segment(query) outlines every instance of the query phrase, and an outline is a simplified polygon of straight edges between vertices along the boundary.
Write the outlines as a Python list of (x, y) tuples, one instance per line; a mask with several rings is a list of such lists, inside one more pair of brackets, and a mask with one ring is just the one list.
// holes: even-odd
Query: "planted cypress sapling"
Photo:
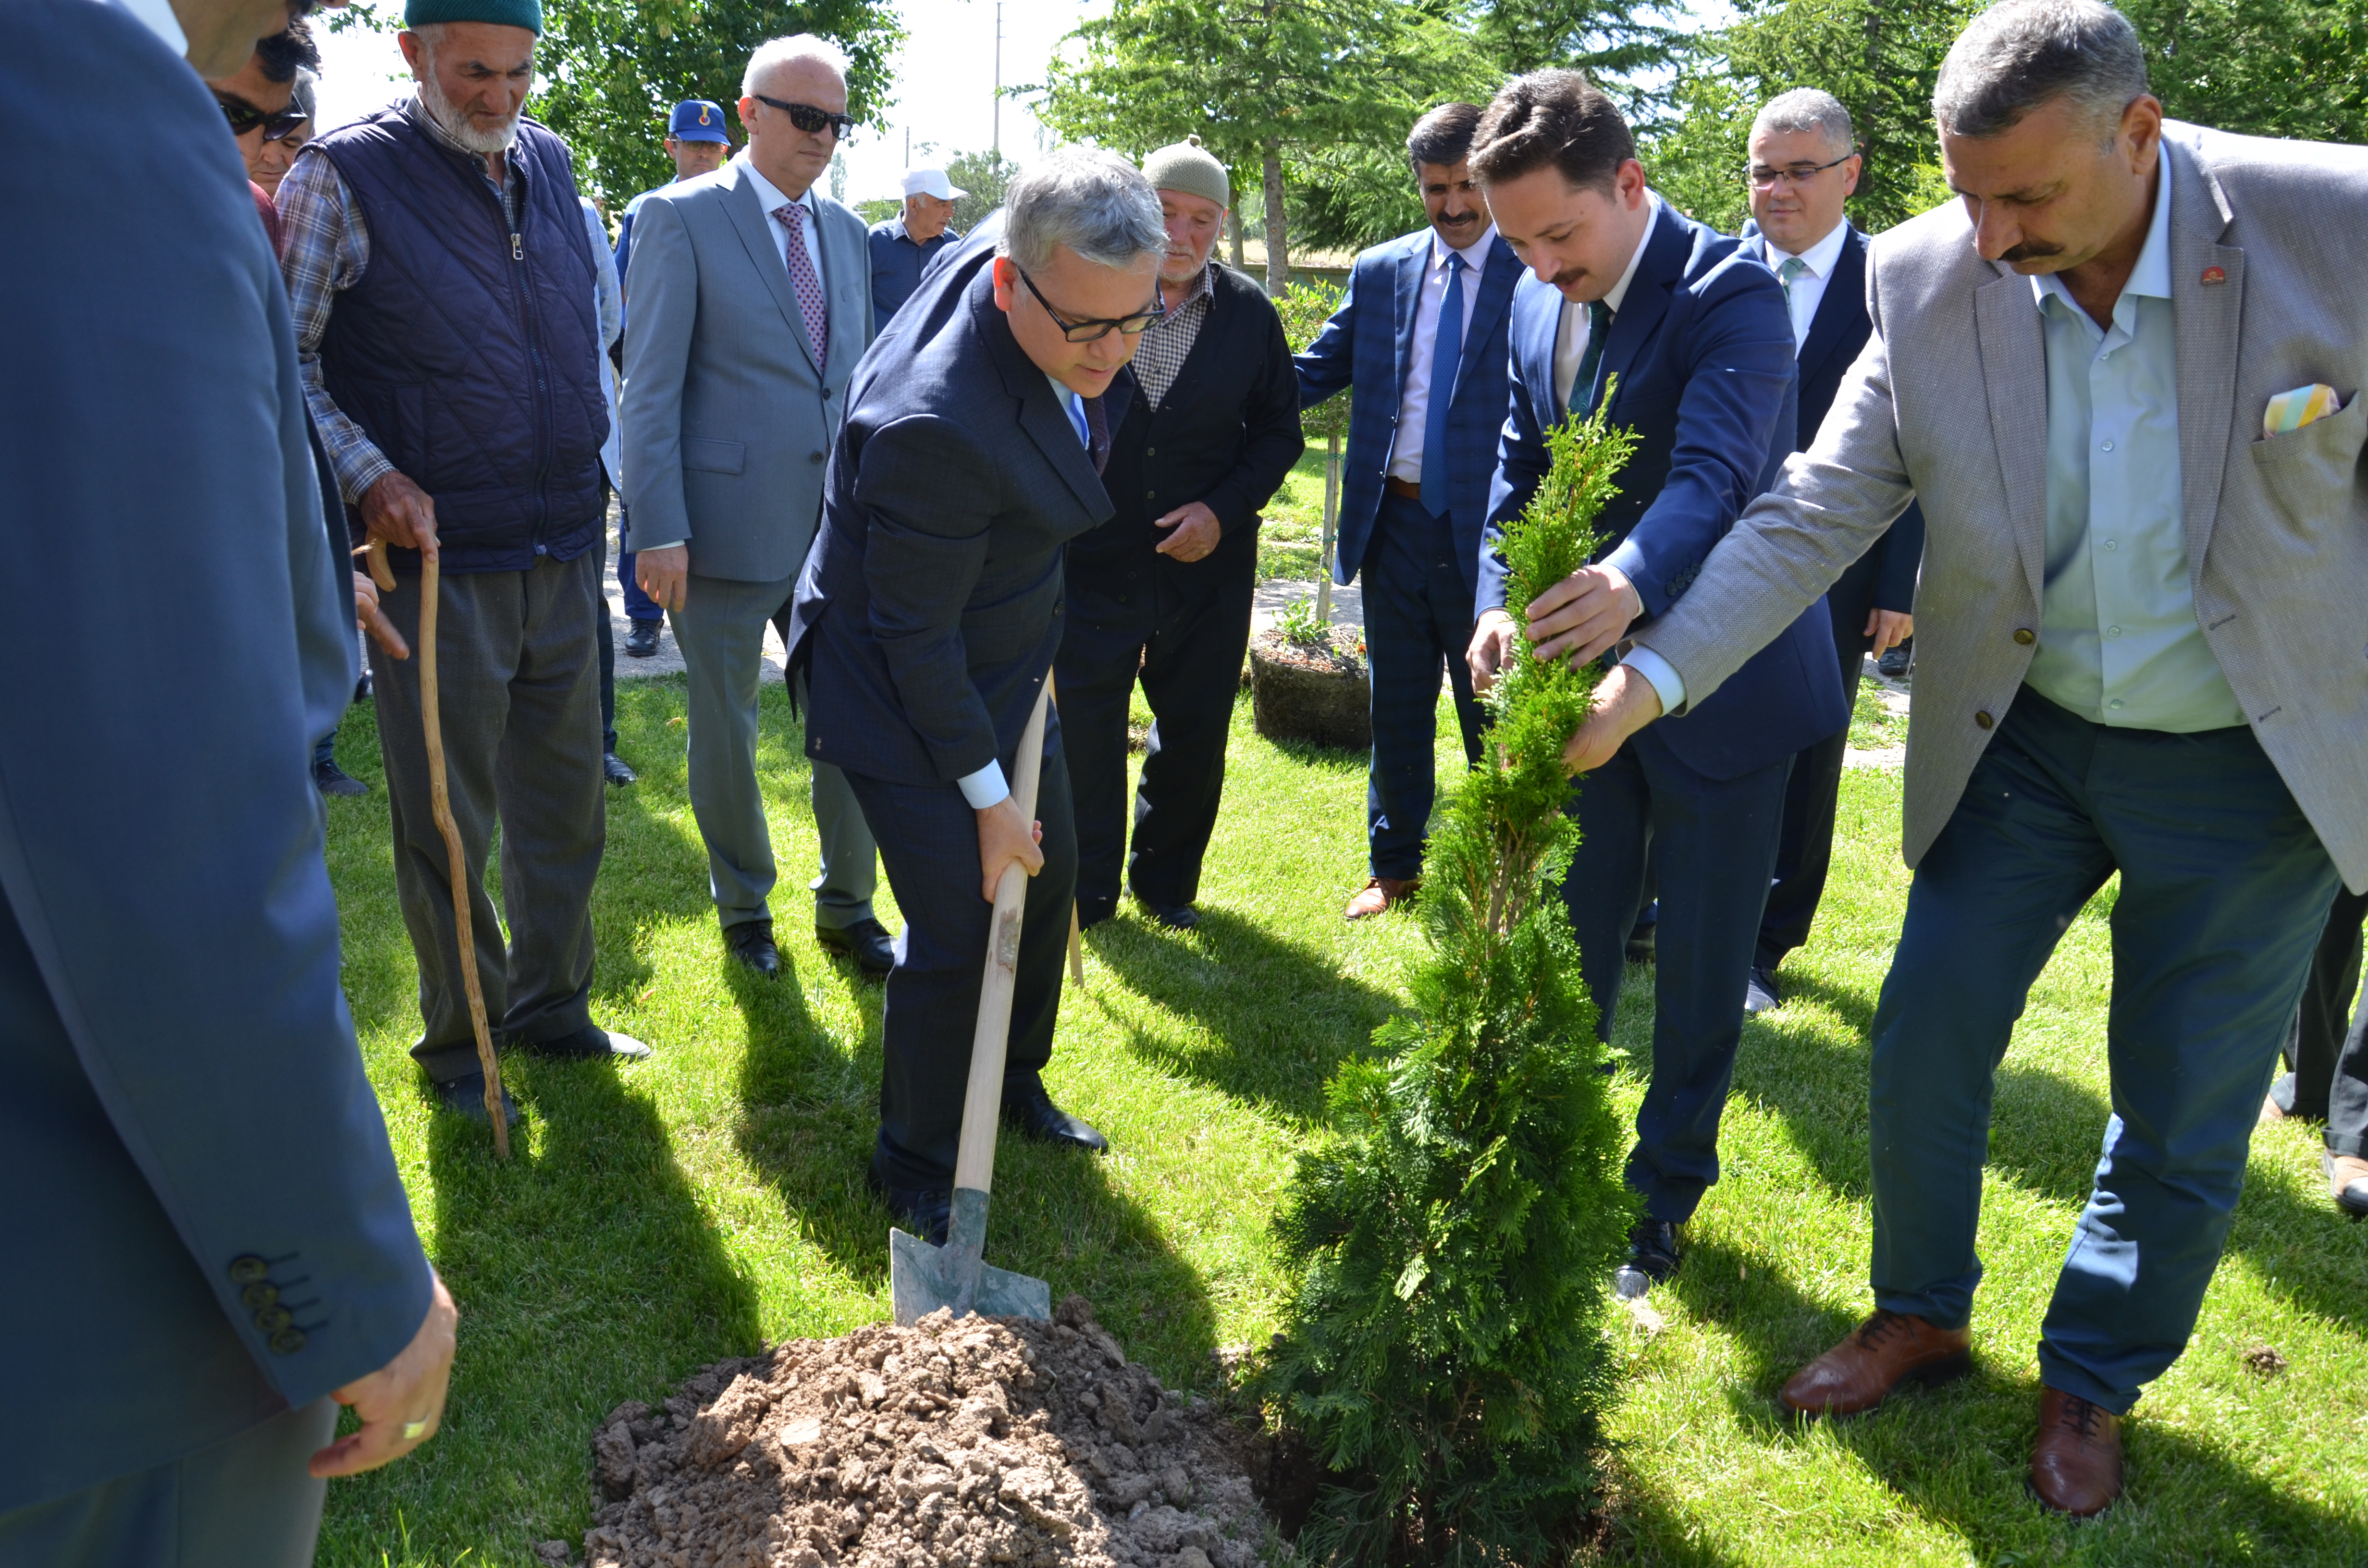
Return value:
[(1304, 1560), (1336, 1565), (1534, 1563), (1564, 1543), (1595, 1501), (1600, 1410), (1612, 1390), (1603, 1324), (1607, 1281), (1635, 1208), (1619, 1176), (1622, 1144), (1567, 913), (1556, 892), (1578, 840), (1561, 756), (1588, 710), (1599, 672), (1531, 658), (1520, 606), (1588, 561), (1599, 541), (1593, 525), (1634, 444), (1634, 433), (1608, 428), (1600, 414), (1549, 431), (1550, 472), (1502, 541), (1518, 647), (1488, 699), (1494, 724), (1487, 754), (1440, 812), (1426, 856), (1421, 909), (1431, 950), (1411, 979), (1414, 1010), (1376, 1030), (1377, 1056), (1346, 1063), (1329, 1088), (1335, 1137), (1301, 1159), (1276, 1224), (1292, 1284), (1264, 1387), (1282, 1420), (1300, 1430), (1341, 1483), (1326, 1488), (1298, 1542)]

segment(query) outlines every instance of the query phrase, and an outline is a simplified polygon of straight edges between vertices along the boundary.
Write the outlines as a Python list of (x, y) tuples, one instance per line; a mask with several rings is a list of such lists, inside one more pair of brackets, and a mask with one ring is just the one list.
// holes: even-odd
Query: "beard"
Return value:
[(515, 113), (496, 130), (487, 131), (477, 128), (462, 109), (443, 94), (434, 79), (432, 65), (416, 83), (422, 104), (437, 125), (457, 144), (480, 156), (507, 152), (517, 141), (519, 114)]

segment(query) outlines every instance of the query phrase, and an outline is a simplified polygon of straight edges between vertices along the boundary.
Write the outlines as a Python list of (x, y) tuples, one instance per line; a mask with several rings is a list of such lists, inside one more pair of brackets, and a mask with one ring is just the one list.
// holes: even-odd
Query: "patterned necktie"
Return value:
[(1592, 408), (1594, 387), (1611, 319), (1611, 312), (1605, 302), (1600, 300), (1588, 303), (1588, 342), (1572, 385), (1570, 399), (1570, 412), (1583, 415)]
[(1111, 450), (1111, 443), (1105, 403), (1103, 398), (1081, 399), (1087, 429), (1087, 445), (1089, 456), (1098, 476), (1103, 473)]
[(773, 210), (771, 216), (788, 231), (787, 270), (813, 357), (818, 371), (825, 367), (828, 337), (826, 302), (823, 288), (804, 243), (803, 223), (807, 214), (803, 205), (793, 201)]
[(1450, 508), (1447, 464), (1448, 415), (1456, 382), (1463, 335), (1464, 314), (1461, 275), (1465, 264), (1462, 256), (1451, 251), (1447, 259), (1447, 282), (1435, 333), (1430, 381), (1428, 395), (1419, 487), (1421, 506), (1435, 517), (1446, 515)]
[(1807, 270), (1807, 264), (1800, 257), (1794, 256), (1786, 258), (1779, 267), (1778, 275), (1789, 304), (1792, 296), (1794, 280), (1804, 272)]

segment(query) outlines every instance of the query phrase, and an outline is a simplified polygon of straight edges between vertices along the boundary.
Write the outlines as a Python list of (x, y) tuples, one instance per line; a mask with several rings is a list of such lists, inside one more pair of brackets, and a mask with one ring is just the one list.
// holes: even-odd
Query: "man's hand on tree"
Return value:
[(1223, 540), (1222, 524), (1207, 505), (1195, 501), (1154, 520), (1154, 527), (1173, 531), (1156, 547), (1157, 552), (1185, 562), (1196, 562), (1209, 555)]
[(688, 545), (679, 543), (635, 552), (635, 575), (645, 596), (669, 613), (681, 611), (687, 597)]
[(1480, 615), (1466, 655), (1474, 692), (1482, 694), (1492, 688), (1500, 671), (1509, 658), (1514, 636), (1514, 621), (1505, 610), (1492, 608)]
[(386, 1366), (332, 1392), (332, 1398), (353, 1408), (363, 1423), (359, 1430), (315, 1452), (309, 1460), (310, 1473), (316, 1477), (346, 1476), (377, 1468), (404, 1455), (434, 1435), (441, 1420), (456, 1345), (457, 1309), (440, 1278), (433, 1278), (429, 1310), (413, 1340)]
[(1641, 597), (1624, 574), (1614, 567), (1598, 565), (1584, 567), (1543, 591), (1526, 608), (1528, 634), (1535, 656), (1541, 659), (1568, 657), (1575, 665), (1592, 661), (1620, 640), (1643, 610)]
[(1625, 740), (1662, 713), (1661, 700), (1652, 683), (1629, 665), (1613, 665), (1595, 689), (1590, 717), (1583, 722), (1565, 747), (1563, 761), (1566, 772), (1575, 775), (1600, 767), (1615, 755)]
[(427, 558), (437, 558), (438, 550), (434, 500), (401, 472), (390, 472), (373, 483), (359, 502), (368, 534), (395, 546), (416, 550)]
[(400, 631), (380, 608), (378, 585), (367, 573), (354, 572), (353, 576), (358, 624), (389, 656), (398, 660), (410, 656), (407, 645)]
[(1016, 860), (1031, 878), (1042, 870), (1045, 860), (1039, 845), (1042, 835), (1042, 822), (1031, 823), (1022, 817), (1014, 798), (1008, 795), (995, 805), (976, 810), (982, 873), (982, 898), (992, 903), (1004, 869)]

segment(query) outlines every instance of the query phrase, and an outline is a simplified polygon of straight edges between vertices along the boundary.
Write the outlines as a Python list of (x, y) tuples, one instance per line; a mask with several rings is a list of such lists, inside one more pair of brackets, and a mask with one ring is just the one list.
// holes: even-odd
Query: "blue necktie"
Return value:
[(1435, 517), (1447, 515), (1450, 506), (1446, 454), (1449, 409), (1456, 382), (1463, 333), (1463, 296), (1461, 282), (1464, 261), (1452, 250), (1447, 261), (1448, 278), (1435, 335), (1431, 380), (1429, 391), (1419, 489), (1421, 505)]

